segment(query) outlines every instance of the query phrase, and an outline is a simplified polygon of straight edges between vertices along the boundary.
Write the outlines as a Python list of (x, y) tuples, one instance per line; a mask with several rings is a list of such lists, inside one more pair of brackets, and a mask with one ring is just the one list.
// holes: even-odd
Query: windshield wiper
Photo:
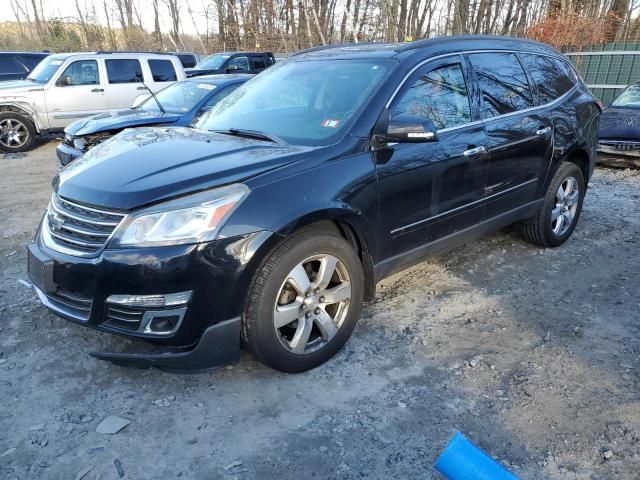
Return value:
[(274, 135), (259, 131), (255, 130), (244, 129), (234, 128), (230, 128), (227, 130), (212, 130), (213, 132), (218, 133), (242, 137), (258, 139), (259, 140), (267, 141), (279, 144), (286, 144), (286, 142), (279, 137)]
[[(141, 82), (143, 87), (148, 91), (155, 101), (160, 110), (163, 114), (166, 114), (166, 112), (154, 93), (144, 82)], [(141, 102), (141, 104), (145, 102)]]

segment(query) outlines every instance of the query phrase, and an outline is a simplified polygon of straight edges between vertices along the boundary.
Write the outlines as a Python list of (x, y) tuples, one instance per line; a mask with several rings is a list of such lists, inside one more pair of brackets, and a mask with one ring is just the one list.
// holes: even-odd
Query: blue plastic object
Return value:
[(451, 440), (436, 462), (435, 468), (445, 476), (448, 480), (518, 480), (518, 478), (493, 459), (482, 450), (471, 442), (462, 433), (457, 432)]

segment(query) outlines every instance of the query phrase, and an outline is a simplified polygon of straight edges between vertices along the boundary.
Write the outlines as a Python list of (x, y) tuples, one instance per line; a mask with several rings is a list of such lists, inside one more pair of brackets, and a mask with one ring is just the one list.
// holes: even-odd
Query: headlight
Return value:
[(215, 239), (221, 227), (250, 191), (248, 187), (242, 184), (235, 184), (192, 195), (168, 202), (131, 214), (118, 230), (109, 246), (125, 246), (145, 247), (197, 243), (209, 241)]

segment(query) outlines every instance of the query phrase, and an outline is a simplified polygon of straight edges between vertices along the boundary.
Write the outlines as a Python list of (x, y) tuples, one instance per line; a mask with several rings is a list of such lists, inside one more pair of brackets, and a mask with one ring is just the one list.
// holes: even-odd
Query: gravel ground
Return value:
[[(0, 156), (0, 429), (0, 478), (106, 479), (127, 478), (262, 479), (439, 478), (432, 465), (454, 431), (460, 430), (524, 479), (640, 479), (640, 273), (640, 173), (599, 169), (587, 196), (581, 220), (571, 240), (559, 249), (540, 249), (525, 243), (513, 228), (487, 237), (390, 278), (379, 285), (376, 301), (366, 306), (352, 340), (332, 361), (309, 373), (294, 375), (275, 373), (244, 354), (240, 363), (208, 374), (173, 375), (154, 370), (131, 370), (92, 359), (86, 352), (98, 349), (118, 349), (124, 340), (80, 327), (49, 314), (22, 280), (26, 280), (25, 251), (50, 195), (50, 182), (55, 170), (53, 141), (26, 155)], [(131, 421), (120, 433), (108, 435), (95, 432), (99, 423), (111, 414)]]

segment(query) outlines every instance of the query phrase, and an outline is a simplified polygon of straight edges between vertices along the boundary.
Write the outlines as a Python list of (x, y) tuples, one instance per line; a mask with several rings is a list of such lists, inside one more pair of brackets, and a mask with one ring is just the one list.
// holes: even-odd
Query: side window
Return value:
[(45, 57), (39, 56), (32, 56), (24, 55), (20, 57), (23, 62), (28, 68), (29, 70), (33, 70), (40, 62)]
[(391, 118), (402, 115), (431, 120), (438, 129), (442, 129), (456, 126), (471, 122), (471, 113), (468, 93), (461, 66), (457, 63), (436, 68), (420, 75), (401, 96), (391, 111)]
[(157, 60), (153, 59), (148, 61), (149, 67), (151, 71), (154, 82), (163, 82), (176, 81), (177, 79), (176, 73), (172, 63), (170, 60)]
[(220, 92), (215, 95), (211, 98), (204, 104), (203, 108), (209, 108), (215, 105), (225, 98), (239, 87), (241, 84), (237, 83), (237, 84), (232, 85), (225, 88)]
[(0, 74), (5, 74), (26, 73), (26, 69), (16, 58), (9, 56), (2, 56), (0, 59)]
[(98, 66), (96, 60), (80, 60), (72, 63), (67, 67), (59, 78), (58, 82), (68, 86), (71, 85), (92, 85), (99, 84), (99, 79)]
[(481, 95), (481, 117), (485, 119), (533, 107), (533, 101), (532, 96), (525, 73), (515, 54), (511, 53), (480, 53), (469, 55), (479, 86)]
[(135, 59), (113, 59), (105, 61), (108, 79), (109, 84), (135, 83), (139, 83), (143, 81), (143, 76), (141, 66), (139, 61)]
[(267, 67), (264, 56), (252, 56), (252, 60), (254, 68), (254, 69), (261, 70), (266, 68)]
[(520, 55), (526, 69), (536, 86), (538, 91), (539, 103), (542, 104), (548, 103), (558, 98), (571, 89), (576, 83), (575, 73), (571, 69), (568, 64), (559, 59), (540, 55), (526, 54)]
[(234, 66), (238, 66), (236, 70), (243, 71), (249, 71), (250, 69), (248, 58), (249, 57), (243, 56), (239, 57), (236, 57), (230, 60), (228, 64), (227, 68), (234, 69)]

